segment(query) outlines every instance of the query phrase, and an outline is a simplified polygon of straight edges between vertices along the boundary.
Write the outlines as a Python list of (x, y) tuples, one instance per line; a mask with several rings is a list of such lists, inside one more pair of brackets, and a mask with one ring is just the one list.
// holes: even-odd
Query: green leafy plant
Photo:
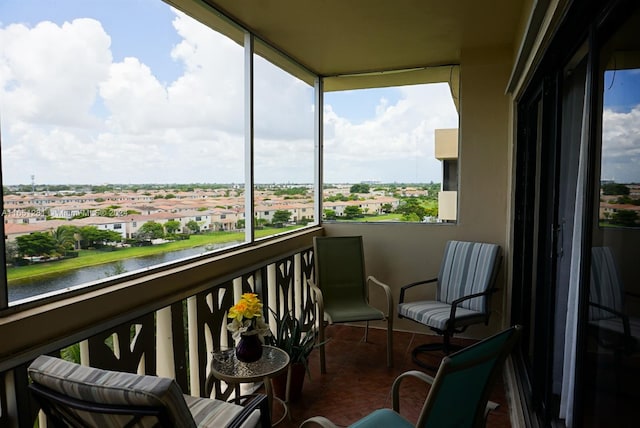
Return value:
[(311, 352), (317, 345), (318, 332), (316, 328), (305, 329), (301, 322), (290, 312), (283, 314), (281, 318), (270, 308), (269, 309), (277, 321), (277, 328), (275, 333), (265, 339), (268, 344), (279, 348), (285, 351), (289, 356), (291, 364), (299, 363), (304, 365), (306, 373), (310, 376), (310, 371), (308, 365), (308, 359)]

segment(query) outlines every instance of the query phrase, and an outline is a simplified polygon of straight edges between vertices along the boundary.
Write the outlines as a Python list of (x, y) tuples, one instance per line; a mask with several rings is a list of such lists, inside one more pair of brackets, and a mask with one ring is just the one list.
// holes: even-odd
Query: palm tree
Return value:
[(77, 228), (73, 226), (59, 226), (59, 227), (51, 231), (51, 234), (54, 239), (56, 243), (56, 249), (58, 253), (63, 254), (67, 251), (75, 249), (76, 242), (75, 235)]

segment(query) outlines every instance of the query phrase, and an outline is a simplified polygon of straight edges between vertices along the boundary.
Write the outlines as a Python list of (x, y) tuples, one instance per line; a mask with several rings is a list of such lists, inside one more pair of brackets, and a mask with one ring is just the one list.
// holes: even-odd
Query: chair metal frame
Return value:
[[(86, 423), (77, 417), (71, 409), (95, 414), (131, 416), (131, 418), (122, 428), (136, 427), (142, 419), (147, 417), (156, 418), (158, 422), (156, 426), (170, 428), (174, 427), (167, 409), (162, 406), (118, 405), (100, 403), (92, 401), (81, 400), (59, 392), (33, 381), (28, 387), (33, 396), (47, 417), (48, 424), (55, 428), (86, 428)], [(260, 411), (260, 427), (271, 427), (269, 402), (265, 394), (255, 394), (244, 397), (245, 401), (241, 404), (243, 408), (226, 427), (229, 428), (238, 428), (242, 426), (255, 409)]]
[[(403, 381), (408, 378), (416, 378), (430, 385), (430, 389), (421, 410), (415, 427), (436, 426), (443, 426), (441, 421), (429, 421), (430, 417), (445, 417), (450, 415), (452, 419), (446, 426), (455, 426), (461, 428), (481, 428), (485, 426), (488, 414), (499, 406), (498, 403), (489, 401), (489, 395), (494, 384), (501, 372), (505, 361), (514, 348), (521, 335), (522, 327), (517, 325), (443, 358), (435, 378), (417, 370), (405, 371), (395, 379), (392, 386), (392, 409), (382, 409), (376, 410), (364, 418), (354, 424), (359, 427), (376, 427), (381, 426), (382, 420), (389, 424), (393, 423), (398, 426), (414, 426), (410, 422), (400, 415), (400, 387)], [(485, 363), (494, 360), (493, 364), (489, 369), (481, 389), (473, 398), (475, 410), (471, 418), (464, 418), (468, 413), (463, 414), (452, 412), (447, 412), (447, 408), (455, 407), (455, 404), (442, 405), (439, 394), (446, 388), (445, 384), (450, 376)], [(301, 424), (301, 428), (319, 427), (326, 428), (339, 428), (324, 416), (316, 416), (305, 421)], [(466, 357), (477, 351), (479, 347), (491, 345), (491, 341), (505, 340), (498, 348), (464, 361)], [(459, 395), (461, 399), (466, 400), (472, 399), (462, 391)], [(465, 420), (452, 420), (461, 414)], [(436, 410), (440, 411), (439, 415), (432, 414)]]
[[(418, 357), (421, 353), (430, 352), (441, 350), (446, 355), (463, 348), (451, 343), (451, 338), (456, 334), (463, 333), (470, 325), (483, 323), (487, 326), (490, 316), (490, 298), (492, 294), (499, 290), (494, 285), (501, 265), (502, 257), (498, 248), (498, 254), (485, 291), (464, 296), (454, 300), (450, 305), (450, 310), (445, 329), (441, 329), (427, 325), (430, 329), (443, 337), (442, 343), (431, 343), (419, 345), (412, 350), (412, 359), (414, 363), (423, 368), (434, 371), (438, 369), (438, 366), (433, 366), (421, 361)], [(469, 319), (464, 317), (456, 317), (456, 312), (459, 305), (464, 302), (478, 297), (485, 297), (484, 308), (480, 321), (475, 321), (479, 316), (472, 316), (473, 322), (469, 322)], [(432, 278), (411, 283), (401, 287), (399, 301), (399, 306), (405, 302), (405, 293), (409, 290), (419, 285), (435, 283), (437, 287), (440, 287), (439, 278)], [(404, 316), (399, 313), (398, 316), (401, 319), (406, 318), (423, 325), (426, 325), (414, 319)]]
[[(361, 236), (350, 236), (328, 237), (324, 236), (322, 237), (314, 237), (313, 241), (314, 249), (314, 267), (316, 280), (309, 280), (309, 286), (314, 294), (318, 311), (319, 324), (318, 333), (318, 337), (320, 352), (321, 373), (326, 373), (325, 340), (325, 322), (330, 324), (337, 323), (352, 322), (332, 319), (330, 317), (325, 321), (325, 301), (322, 290), (319, 261), (318, 241), (325, 240), (358, 240), (359, 242), (362, 271), (361, 275), (363, 290), (367, 305), (381, 313), (381, 318), (360, 319), (356, 321), (366, 321), (365, 328), (364, 342), (368, 340), (369, 321), (376, 320), (387, 321), (387, 365), (389, 368), (393, 367), (393, 299), (390, 287), (377, 279), (373, 276), (366, 276), (365, 267), (363, 242)], [(369, 299), (369, 286), (372, 284), (381, 288), (385, 294), (387, 303), (386, 314), (379, 309), (375, 308), (368, 303)]]

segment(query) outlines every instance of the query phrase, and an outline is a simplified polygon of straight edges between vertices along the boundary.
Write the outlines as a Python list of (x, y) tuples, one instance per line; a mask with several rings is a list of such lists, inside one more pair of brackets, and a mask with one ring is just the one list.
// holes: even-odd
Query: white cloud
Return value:
[[(182, 40), (166, 53), (166, 60), (179, 63), (184, 72), (172, 82), (161, 82), (149, 66), (132, 56), (114, 62), (110, 48), (112, 39), (123, 35), (108, 35), (98, 20), (82, 18), (63, 23), (42, 22), (31, 28), (21, 24), (12, 24), (0, 29), (0, 111), (2, 119), (3, 180), (7, 184), (28, 182), (32, 173), (40, 183), (235, 182), (244, 181), (244, 116), (243, 47), (176, 11), (172, 25)], [(376, 116), (365, 122), (356, 124), (335, 114), (330, 106), (326, 106), (325, 119), (326, 178), (330, 181), (356, 181), (376, 178), (390, 181), (439, 180), (440, 163), (433, 159), (433, 128), (457, 126), (457, 118), (446, 84), (403, 88), (398, 103), (382, 99), (375, 108)], [(256, 58), (255, 91), (256, 181), (261, 182), (307, 182), (313, 179), (313, 89), (262, 59)], [(125, 35), (129, 37), (145, 37), (142, 32)]]
[(0, 99), (4, 121), (11, 123), (18, 121), (27, 121), (35, 125), (50, 124), (85, 127), (97, 125), (97, 119), (90, 114), (97, 95), (97, 83), (106, 77), (111, 60), (109, 48), (111, 41), (99, 22), (92, 19), (85, 18), (66, 22), (61, 26), (48, 22), (42, 22), (30, 29), (21, 24), (12, 24), (0, 30), (0, 43), (2, 47), (0, 83)]
[(325, 179), (330, 182), (370, 180), (391, 181), (441, 181), (441, 164), (433, 157), (434, 149), (434, 130), (438, 128), (454, 128), (458, 126), (458, 117), (446, 83), (404, 87), (400, 88), (401, 98), (393, 105), (386, 98), (381, 98), (375, 109), (377, 116), (356, 125), (345, 118), (338, 116), (329, 105), (325, 106)]
[(605, 109), (603, 115), (602, 170), (601, 175), (603, 179), (612, 179), (618, 182), (640, 182), (640, 104), (626, 113), (615, 112), (609, 109)]

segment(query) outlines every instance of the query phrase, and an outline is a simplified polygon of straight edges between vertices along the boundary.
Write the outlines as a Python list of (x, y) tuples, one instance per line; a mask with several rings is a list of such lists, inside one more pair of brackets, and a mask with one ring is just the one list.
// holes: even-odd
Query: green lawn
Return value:
[[(79, 257), (57, 261), (18, 267), (11, 267), (7, 269), (7, 278), (9, 282), (31, 277), (55, 273), (127, 259), (146, 256), (213, 244), (217, 244), (244, 240), (244, 232), (213, 232), (213, 233), (193, 235), (187, 240), (178, 241), (146, 247), (139, 247), (123, 248), (108, 252), (97, 250), (80, 250)], [(256, 230), (255, 234), (256, 239), (299, 228), (302, 226), (290, 226), (276, 229), (271, 228)]]

